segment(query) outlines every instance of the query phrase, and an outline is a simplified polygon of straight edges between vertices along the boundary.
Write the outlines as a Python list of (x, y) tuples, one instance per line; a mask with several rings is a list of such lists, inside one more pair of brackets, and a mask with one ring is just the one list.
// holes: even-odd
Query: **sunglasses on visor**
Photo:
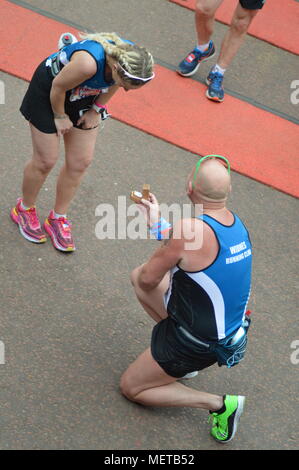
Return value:
[(226, 167), (229, 174), (230, 174), (230, 164), (227, 158), (219, 155), (214, 155), (208, 155), (203, 157), (199, 159), (196, 165), (195, 171), (194, 173), (192, 185), (194, 190), (195, 186), (195, 183), (196, 179), (201, 163), (207, 159), (212, 159), (214, 158), (219, 159), (226, 164)]
[(130, 78), (130, 82), (135, 85), (140, 85), (141, 83), (145, 83), (151, 80), (155, 77), (155, 73), (153, 73), (150, 77), (144, 78), (133, 75), (128, 72), (119, 64), (118, 65), (119, 69), (120, 69), (125, 77)]

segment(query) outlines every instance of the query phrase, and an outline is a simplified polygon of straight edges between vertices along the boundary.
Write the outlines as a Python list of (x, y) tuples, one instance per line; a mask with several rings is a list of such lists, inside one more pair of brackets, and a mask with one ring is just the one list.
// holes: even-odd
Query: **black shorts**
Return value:
[(191, 372), (202, 370), (218, 362), (215, 354), (207, 351), (207, 349), (197, 344), (191, 343), (183, 335), (178, 329), (177, 324), (169, 317), (161, 321), (154, 327), (152, 334), (151, 347), (151, 352), (154, 359), (167, 374), (173, 377), (179, 378)]
[[(46, 60), (44, 60), (37, 68), (32, 78), (27, 91), (23, 99), (20, 110), (24, 117), (42, 132), (51, 134), (57, 132), (50, 100), (50, 94), (53, 78), (50, 67), (46, 67)], [(82, 128), (76, 124), (80, 117), (80, 110), (88, 110), (92, 105), (94, 100), (94, 96), (88, 97), (70, 103), (69, 98), (71, 91), (66, 93), (65, 107), (65, 111), (76, 128)]]
[(239, 2), (244, 9), (254, 10), (259, 9), (260, 9), (263, 7), (266, 0), (239, 0)]

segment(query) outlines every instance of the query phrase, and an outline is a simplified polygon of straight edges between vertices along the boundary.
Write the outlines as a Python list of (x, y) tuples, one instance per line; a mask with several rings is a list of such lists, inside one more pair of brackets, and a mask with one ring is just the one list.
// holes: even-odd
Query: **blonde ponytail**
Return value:
[[(98, 42), (103, 46), (105, 53), (118, 62), (121, 67), (130, 74), (134, 76), (146, 79), (153, 75), (153, 71), (154, 61), (152, 56), (146, 48), (140, 47), (134, 44), (130, 44), (124, 41), (115, 33), (82, 33), (79, 36), (84, 40), (90, 40)], [(130, 78), (120, 71), (123, 80), (128, 82), (132, 81)]]

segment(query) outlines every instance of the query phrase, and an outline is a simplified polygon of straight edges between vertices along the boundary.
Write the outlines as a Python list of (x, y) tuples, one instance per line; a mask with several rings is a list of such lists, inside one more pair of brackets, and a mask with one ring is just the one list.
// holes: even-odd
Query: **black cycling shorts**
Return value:
[(239, 0), (239, 2), (244, 9), (254, 10), (262, 8), (266, 0)]
[[(46, 60), (44, 60), (37, 68), (32, 78), (27, 91), (23, 99), (20, 110), (24, 117), (42, 132), (51, 134), (57, 132), (50, 100), (50, 92), (53, 80), (53, 76), (51, 72), (51, 68), (46, 66)], [(80, 117), (80, 111), (88, 110), (92, 105), (94, 100), (94, 96), (87, 97), (73, 102), (68, 101), (71, 91), (66, 93), (65, 107), (65, 111), (74, 125), (74, 127), (81, 128), (77, 123)]]
[(168, 317), (157, 324), (153, 329), (151, 343), (151, 352), (154, 359), (167, 374), (173, 377), (180, 378), (188, 373), (201, 370), (217, 363), (217, 358), (215, 354), (208, 351), (204, 347), (189, 341), (179, 330), (175, 321)]

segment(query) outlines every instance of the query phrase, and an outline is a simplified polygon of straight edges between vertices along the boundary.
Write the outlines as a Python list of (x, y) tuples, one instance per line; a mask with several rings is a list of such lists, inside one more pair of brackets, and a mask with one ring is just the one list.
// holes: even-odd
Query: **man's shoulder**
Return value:
[(200, 248), (208, 241), (210, 237), (215, 237), (214, 233), (210, 226), (206, 224), (203, 220), (195, 217), (194, 217), (180, 219), (174, 226), (173, 229), (173, 238), (182, 240), (184, 242), (190, 242), (197, 241), (196, 246), (199, 247), (198, 243), (200, 240)]
[(174, 229), (177, 228), (179, 231), (179, 229), (184, 230), (182, 229), (188, 230), (190, 229), (195, 231), (200, 230), (208, 231), (210, 228), (209, 224), (205, 223), (207, 222), (202, 219), (197, 217), (192, 217), (188, 218), (185, 218), (181, 219), (175, 224)]

